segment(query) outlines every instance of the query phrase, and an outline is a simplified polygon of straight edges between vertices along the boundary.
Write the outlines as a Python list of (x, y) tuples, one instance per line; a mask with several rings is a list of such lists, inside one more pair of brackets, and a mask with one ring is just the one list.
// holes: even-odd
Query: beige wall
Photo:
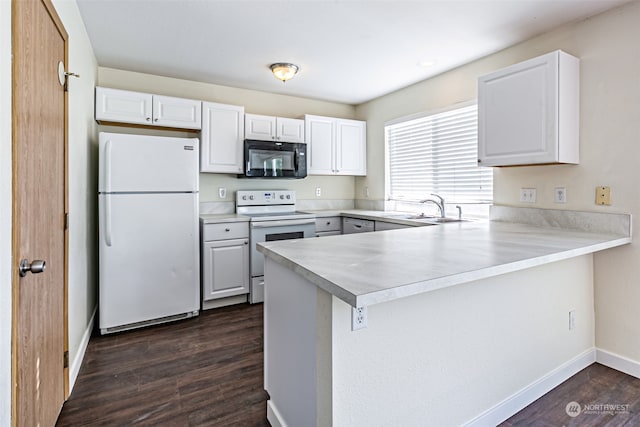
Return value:
[[(433, 78), (359, 106), (355, 109), (357, 117), (368, 121), (368, 177), (356, 179), (356, 197), (362, 198), (365, 185), (369, 187), (371, 198), (384, 199), (384, 176), (373, 172), (384, 168), (384, 122), (397, 117), (438, 108), (476, 98), (477, 76), (556, 49), (560, 49), (581, 58), (580, 165), (543, 166), (494, 169), (494, 203), (520, 207), (519, 187), (537, 187), (538, 202), (531, 207), (554, 208), (608, 212), (640, 213), (638, 186), (640, 179), (640, 52), (636, 41), (640, 38), (640, 2), (632, 2), (590, 19), (563, 27)], [(594, 264), (596, 291), (596, 346), (640, 362), (640, 317), (639, 302), (640, 252), (635, 241), (631, 245), (596, 254)], [(595, 206), (595, 188), (598, 184), (612, 187), (612, 207)], [(566, 187), (568, 200), (564, 205), (553, 204), (553, 189), (556, 185)]]
[(0, 76), (4, 77), (0, 81), (0, 426), (11, 426), (11, 348), (12, 286), (11, 282), (12, 258), (12, 154), (11, 74), (11, 2), (5, 1), (0, 1)]
[[(305, 114), (313, 114), (345, 118), (354, 118), (355, 108), (349, 105), (243, 89), (120, 70), (100, 67), (98, 81), (101, 86), (209, 101), (244, 106), (246, 113), (252, 113), (294, 118), (301, 118)], [(239, 179), (234, 175), (202, 173), (200, 177), (200, 201), (235, 201), (235, 190), (275, 188), (296, 190), (298, 199), (354, 199), (354, 177), (310, 176), (301, 180), (293, 180)], [(109, 126), (100, 126), (100, 131), (119, 132), (133, 132), (124, 128)], [(227, 197), (223, 200), (218, 197), (218, 187), (227, 188)], [(315, 187), (321, 187), (322, 197), (315, 197)], [(189, 136), (194, 135), (175, 131), (174, 136)], [(138, 133), (169, 134), (165, 133), (134, 130)]]
[(68, 85), (68, 130), (69, 228), (68, 305), (68, 326), (71, 385), (78, 373), (86, 345), (91, 332), (89, 326), (97, 304), (97, 216), (97, 126), (93, 117), (94, 89), (97, 78), (97, 62), (79, 11), (75, 1), (65, 0), (53, 0), (54, 5), (69, 35), (68, 52), (68, 70), (80, 75), (80, 78), (70, 78)]

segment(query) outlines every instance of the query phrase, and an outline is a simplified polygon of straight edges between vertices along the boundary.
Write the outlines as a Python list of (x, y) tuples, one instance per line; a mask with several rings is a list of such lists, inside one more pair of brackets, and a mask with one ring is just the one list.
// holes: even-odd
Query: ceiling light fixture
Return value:
[(296, 75), (299, 70), (298, 66), (291, 63), (275, 63), (270, 65), (270, 69), (275, 77), (283, 82), (283, 83), (292, 78)]

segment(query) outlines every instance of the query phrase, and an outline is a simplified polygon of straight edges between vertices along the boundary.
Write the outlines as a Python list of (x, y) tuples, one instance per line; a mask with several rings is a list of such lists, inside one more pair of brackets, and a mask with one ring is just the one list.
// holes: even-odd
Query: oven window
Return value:
[(284, 171), (289, 171), (293, 172), (295, 163), (294, 158), (295, 152), (291, 151), (276, 151), (260, 149), (250, 149), (248, 162), (249, 169), (254, 170), (263, 170), (264, 176), (282, 176)]
[(273, 241), (284, 240), (293, 239), (304, 238), (304, 232), (301, 231), (299, 232), (278, 233), (272, 234), (267, 234), (265, 237), (266, 241)]

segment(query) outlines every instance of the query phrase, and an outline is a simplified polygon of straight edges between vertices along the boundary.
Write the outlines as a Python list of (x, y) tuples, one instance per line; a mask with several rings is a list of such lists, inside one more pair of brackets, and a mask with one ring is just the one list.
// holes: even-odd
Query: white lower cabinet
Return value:
[(249, 294), (249, 234), (248, 223), (244, 222), (234, 223), (202, 224), (202, 235), (201, 257), (202, 265), (202, 291), (203, 309), (207, 309), (206, 302), (212, 300), (240, 295)]
[(351, 234), (358, 233), (371, 232), (375, 231), (375, 221), (363, 219), (348, 217), (344, 217), (342, 220), (342, 234)]
[(382, 221), (375, 221), (375, 231), (381, 231), (408, 228), (413, 226), (403, 224), (399, 224), (390, 222)]
[(342, 234), (342, 222), (341, 217), (337, 216), (333, 217), (322, 217), (316, 218), (316, 237), (321, 237), (333, 235), (338, 235)]

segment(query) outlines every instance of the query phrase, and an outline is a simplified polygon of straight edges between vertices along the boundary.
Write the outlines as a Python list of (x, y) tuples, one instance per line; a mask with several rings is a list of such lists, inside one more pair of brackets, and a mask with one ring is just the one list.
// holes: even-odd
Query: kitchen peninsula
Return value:
[[(592, 253), (630, 243), (630, 215), (494, 207), (489, 222), (463, 222), (362, 234), (265, 243), (259, 249), (265, 256), (265, 387), (270, 396), (268, 415), (272, 426), (430, 425), (495, 425), (595, 360), (594, 339), (593, 265)], [(366, 328), (352, 331), (352, 311), (353, 307), (366, 307)]]

